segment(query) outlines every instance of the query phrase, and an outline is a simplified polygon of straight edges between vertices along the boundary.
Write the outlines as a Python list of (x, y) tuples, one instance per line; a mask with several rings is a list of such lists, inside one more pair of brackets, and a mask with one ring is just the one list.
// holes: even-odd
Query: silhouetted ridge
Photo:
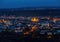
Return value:
[(14, 9), (16, 8), (12, 9), (0, 9), (0, 15), (10, 15), (23, 16), (60, 16), (60, 9), (56, 8), (57, 9), (49, 8), (29, 8), (31, 9), (27, 8), (20, 8)]

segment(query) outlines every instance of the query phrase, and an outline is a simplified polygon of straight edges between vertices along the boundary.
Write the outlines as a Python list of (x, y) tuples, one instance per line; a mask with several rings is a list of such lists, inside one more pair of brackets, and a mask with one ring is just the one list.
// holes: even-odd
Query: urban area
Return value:
[(22, 16), (0, 16), (0, 35), (2, 31), (3, 33), (6, 32), (10, 33), (8, 32), (13, 33), (19, 34), (20, 37), (26, 37), (39, 38), (46, 38), (51, 39), (49, 38), (54, 38), (54, 35), (59, 35), (60, 33), (60, 17), (54, 16), (55, 17), (47, 16), (33, 16), (35, 17), (29, 16), (30, 17)]

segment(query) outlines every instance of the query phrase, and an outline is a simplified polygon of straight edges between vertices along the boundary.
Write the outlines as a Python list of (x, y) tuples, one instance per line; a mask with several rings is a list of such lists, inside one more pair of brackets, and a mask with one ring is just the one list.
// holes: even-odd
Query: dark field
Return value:
[(41, 36), (40, 34), (40, 36), (44, 38), (33, 38), (35, 37), (32, 38), (31, 36), (27, 36), (25, 37), (22, 35), (14, 33), (10, 33), (4, 32), (5, 33), (0, 33), (0, 42), (59, 42), (60, 40), (59, 36), (60, 37), (59, 35), (56, 35), (52, 38), (45, 38), (45, 36)]

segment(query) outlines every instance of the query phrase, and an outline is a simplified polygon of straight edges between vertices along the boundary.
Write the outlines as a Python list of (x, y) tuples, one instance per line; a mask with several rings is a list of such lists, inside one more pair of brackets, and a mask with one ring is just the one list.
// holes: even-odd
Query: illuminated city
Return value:
[[(24, 16), (20, 16), (18, 17), (18, 16), (13, 16), (14, 17), (10, 16), (10, 17), (6, 17), (6, 16), (0, 16), (0, 32), (12, 32), (12, 31), (21, 35), (24, 35), (23, 37), (30, 35), (33, 39), (35, 36), (36, 38), (40, 38), (40, 36), (39, 35), (47, 35), (47, 37), (44, 37), (44, 38), (52, 38), (53, 35), (59, 35), (60, 34), (60, 30), (59, 29), (60, 29), (60, 18), (59, 17), (53, 17), (53, 18), (49, 17), (49, 16), (41, 17), (40, 15), (39, 17), (33, 17), (31, 16), (31, 17), (24, 17)], [(35, 33), (35, 32), (37, 32)], [(38, 34), (40, 34), (38, 35)], [(43, 36), (42, 37), (43, 38)]]
[(0, 42), (60, 42), (60, 0), (0, 0)]

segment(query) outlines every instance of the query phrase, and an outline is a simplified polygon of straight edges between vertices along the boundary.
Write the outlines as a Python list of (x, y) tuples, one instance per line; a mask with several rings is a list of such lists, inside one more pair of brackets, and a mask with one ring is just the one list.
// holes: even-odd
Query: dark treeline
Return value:
[(30, 9), (32, 10), (28, 10), (16, 9), (18, 10), (14, 9), (0, 9), (0, 15), (10, 15), (23, 16), (60, 16), (60, 9), (40, 9), (34, 10)]

